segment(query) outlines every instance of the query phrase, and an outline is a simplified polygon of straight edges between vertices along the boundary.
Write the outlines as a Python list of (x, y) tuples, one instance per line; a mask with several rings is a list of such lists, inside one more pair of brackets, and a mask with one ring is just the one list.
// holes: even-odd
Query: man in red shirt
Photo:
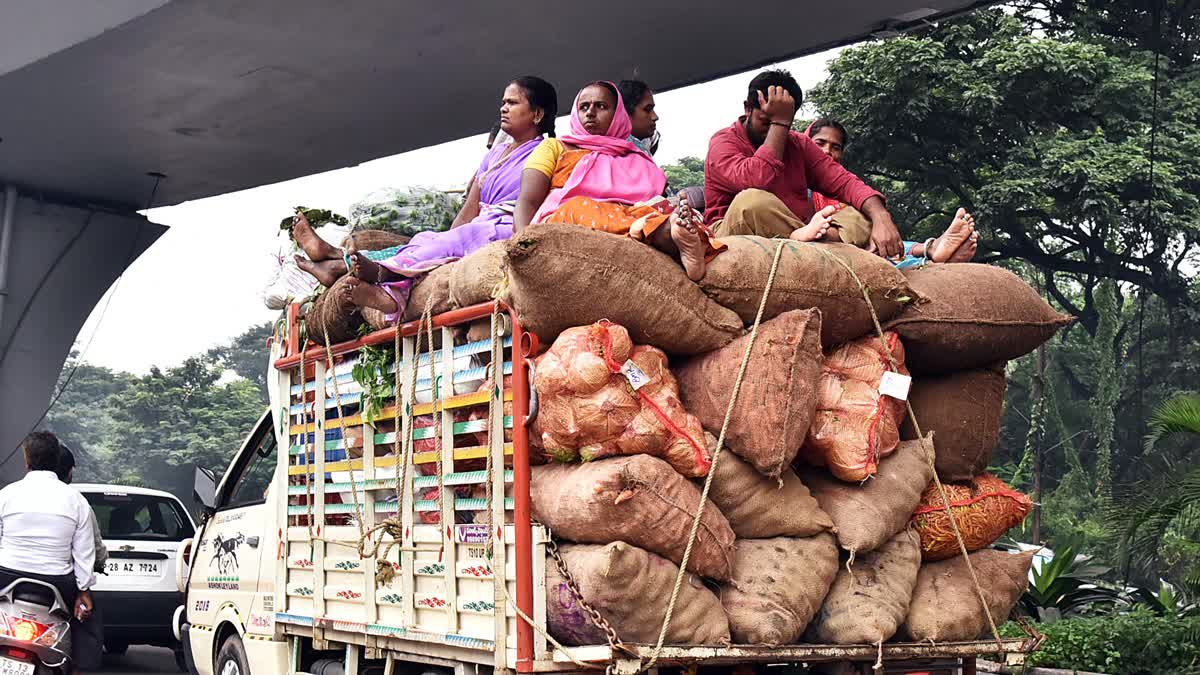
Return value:
[[(790, 129), (803, 92), (788, 71), (773, 70), (760, 73), (750, 82), (744, 117), (712, 136), (705, 165), (705, 221), (711, 225), (716, 236), (748, 234), (770, 237), (788, 237), (803, 241), (832, 240), (858, 244), (886, 258), (897, 259), (903, 256), (902, 240), (881, 195), (829, 157), (810, 138)], [(831, 206), (815, 214), (809, 194), (810, 189), (856, 207), (870, 220), (870, 232), (840, 234), (830, 219), (836, 209)]]

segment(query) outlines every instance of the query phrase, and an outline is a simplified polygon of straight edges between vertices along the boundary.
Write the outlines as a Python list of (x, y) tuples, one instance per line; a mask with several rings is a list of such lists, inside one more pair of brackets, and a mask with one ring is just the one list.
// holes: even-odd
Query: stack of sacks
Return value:
[(642, 454), (661, 457), (685, 477), (706, 476), (710, 462), (699, 420), (685, 411), (679, 399), (677, 382), (667, 366), (665, 354), (657, 348), (633, 344), (626, 328), (603, 322), (591, 325), (567, 329), (560, 334), (549, 351), (535, 360), (540, 411), (531, 429), (531, 450), (540, 450), (550, 458), (561, 462), (588, 461), (612, 456)]
[[(790, 467), (811, 422), (816, 406), (816, 384), (821, 370), (821, 316), (819, 310), (785, 311), (761, 325), (726, 435), (727, 450), (715, 467), (709, 497), (726, 516), (738, 538), (731, 578), (719, 594), (729, 620), (730, 635), (735, 643), (778, 645), (797, 642), (832, 584), (837, 565), (837, 547), (829, 531), (833, 524)], [(699, 417), (708, 432), (707, 442), (712, 447), (721, 428), (748, 342), (748, 335), (719, 350), (687, 360), (676, 369), (685, 406)]]
[(878, 468), (879, 460), (894, 451), (899, 441), (899, 426), (905, 415), (906, 407), (903, 401), (881, 393), (881, 386), (884, 375), (892, 370), (906, 377), (908, 372), (904, 365), (904, 348), (895, 332), (886, 332), (882, 340), (875, 336), (862, 337), (837, 349), (826, 359), (820, 382), (816, 418), (809, 429), (803, 452), (804, 460), (815, 466), (827, 466), (833, 475), (845, 481), (862, 481), (874, 475)]

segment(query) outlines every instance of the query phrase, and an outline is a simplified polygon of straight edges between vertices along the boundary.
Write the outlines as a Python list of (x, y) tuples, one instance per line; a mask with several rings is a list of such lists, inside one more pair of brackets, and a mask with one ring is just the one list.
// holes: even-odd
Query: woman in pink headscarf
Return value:
[(685, 196), (676, 210), (662, 197), (667, 177), (646, 152), (627, 139), (633, 126), (617, 88), (610, 82), (599, 81), (586, 86), (577, 94), (571, 116), (571, 133), (558, 139), (546, 139), (535, 149), (526, 162), (514, 216), (514, 233), (518, 233), (528, 224), (542, 222), (569, 223), (641, 240), (679, 259), (690, 279), (698, 280), (704, 276), (707, 262), (724, 246), (712, 240), (700, 217), (688, 207)]

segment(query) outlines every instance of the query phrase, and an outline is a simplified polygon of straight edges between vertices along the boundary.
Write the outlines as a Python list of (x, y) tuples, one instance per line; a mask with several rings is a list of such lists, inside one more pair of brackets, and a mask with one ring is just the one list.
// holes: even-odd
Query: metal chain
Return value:
[(566, 582), (568, 589), (595, 626), (604, 632), (611, 650), (623, 652), (630, 655), (635, 655), (620, 639), (614, 627), (589, 603), (585, 600), (581, 591), (568, 569), (555, 541), (551, 538), (547, 543), (547, 550), (556, 565), (559, 572)]

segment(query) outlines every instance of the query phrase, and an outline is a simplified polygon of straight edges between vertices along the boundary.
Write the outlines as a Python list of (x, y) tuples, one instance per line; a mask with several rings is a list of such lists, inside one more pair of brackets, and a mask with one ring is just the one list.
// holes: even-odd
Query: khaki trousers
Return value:
[[(737, 235), (755, 235), (770, 238), (787, 238), (794, 230), (806, 225), (777, 197), (768, 191), (757, 189), (747, 189), (736, 195), (723, 218), (713, 224), (714, 237)], [(831, 226), (837, 229), (841, 241), (864, 248), (870, 241), (871, 223), (857, 210), (847, 205), (842, 207), (832, 218)]]

